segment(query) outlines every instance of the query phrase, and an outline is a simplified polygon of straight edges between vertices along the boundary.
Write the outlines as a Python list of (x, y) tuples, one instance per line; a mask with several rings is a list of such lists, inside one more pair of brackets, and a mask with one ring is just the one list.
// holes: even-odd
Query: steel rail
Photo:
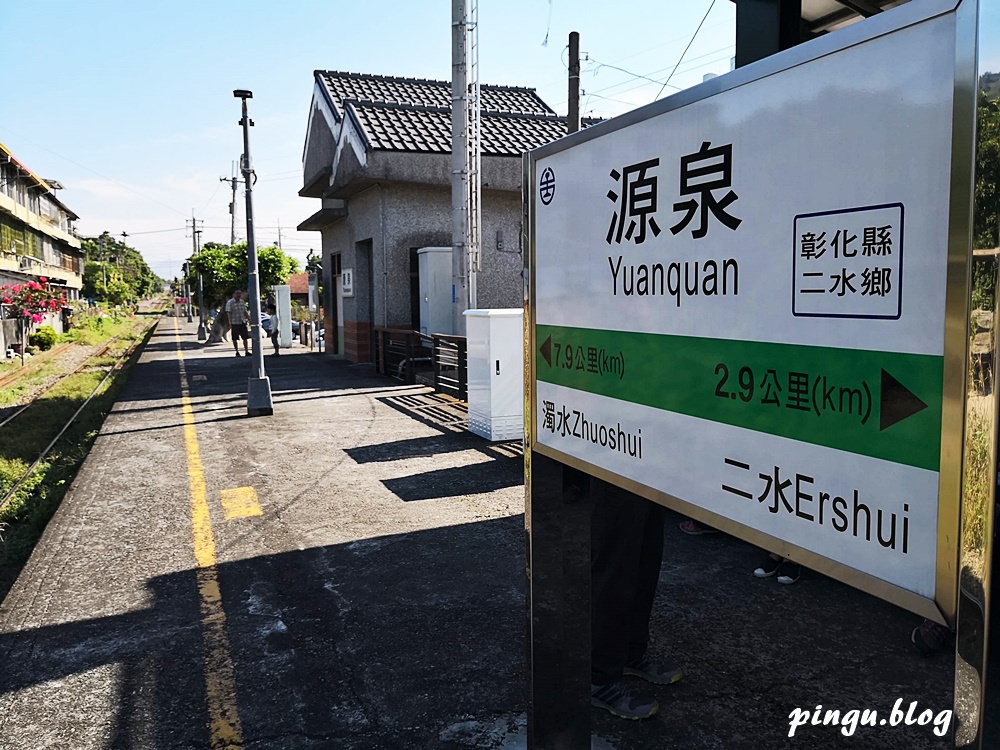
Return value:
[[(91, 360), (104, 355), (110, 348), (121, 336), (117, 336), (107, 342), (99, 349), (92, 354), (82, 363), (72, 371), (61, 376), (51, 384), (33, 396), (29, 402), (16, 409), (13, 413), (7, 416), (0, 424), (1, 429), (30, 407), (39, 397), (43, 396), (57, 386), (67, 378), (77, 374), (86, 367)], [(64, 346), (72, 346), (68, 344)]]
[[(125, 350), (90, 394), (22, 476), (0, 499), (0, 515), (5, 511), (17, 491), (33, 473), (77, 418), (83, 410), (93, 399), (109, 379), (134, 352), (142, 338), (140, 335), (139, 339)], [(111, 340), (101, 349), (90, 357), (73, 372), (53, 384), (52, 388), (67, 377), (76, 374), (87, 366), (88, 362), (106, 353), (111, 346), (120, 336)], [(13, 418), (8, 418), (0, 427), (9, 422)], [(22, 408), (18, 413), (24, 412)]]

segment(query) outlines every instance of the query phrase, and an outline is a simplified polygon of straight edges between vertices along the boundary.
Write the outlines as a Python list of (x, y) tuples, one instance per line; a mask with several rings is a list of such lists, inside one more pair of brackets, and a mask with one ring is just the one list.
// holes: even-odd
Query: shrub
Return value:
[(58, 339), (58, 334), (51, 326), (45, 325), (30, 335), (28, 341), (30, 346), (36, 347), (42, 351), (46, 351), (52, 348)]

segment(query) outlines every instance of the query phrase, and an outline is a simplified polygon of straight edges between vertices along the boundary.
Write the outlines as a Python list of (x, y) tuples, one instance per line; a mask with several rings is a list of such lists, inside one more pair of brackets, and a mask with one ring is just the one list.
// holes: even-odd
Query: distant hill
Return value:
[(980, 88), (991, 100), (1000, 97), (1000, 73), (985, 72), (981, 75), (979, 80)]

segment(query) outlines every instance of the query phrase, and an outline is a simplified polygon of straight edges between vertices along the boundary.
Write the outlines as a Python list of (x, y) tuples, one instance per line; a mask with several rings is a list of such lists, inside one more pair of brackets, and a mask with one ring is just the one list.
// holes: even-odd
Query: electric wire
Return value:
[(716, 0), (712, 0), (706, 12), (687, 45), (681, 55), (673, 69), (654, 99), (654, 101), (658, 99), (666, 86), (672, 78), (678, 67), (683, 60), (687, 52), (697, 37), (705, 21), (713, 8), (715, 4)]

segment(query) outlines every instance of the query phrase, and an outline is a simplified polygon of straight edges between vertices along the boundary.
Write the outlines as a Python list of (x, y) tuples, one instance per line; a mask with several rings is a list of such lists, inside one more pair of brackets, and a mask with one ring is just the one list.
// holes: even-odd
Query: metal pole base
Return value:
[(250, 416), (265, 416), (273, 414), (273, 406), (269, 378), (265, 376), (262, 378), (248, 378), (248, 391), (247, 414)]
[(197, 340), (200, 342), (206, 341), (208, 337), (207, 334), (206, 327), (203, 321), (199, 323), (197, 335)]

